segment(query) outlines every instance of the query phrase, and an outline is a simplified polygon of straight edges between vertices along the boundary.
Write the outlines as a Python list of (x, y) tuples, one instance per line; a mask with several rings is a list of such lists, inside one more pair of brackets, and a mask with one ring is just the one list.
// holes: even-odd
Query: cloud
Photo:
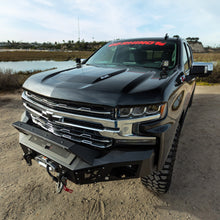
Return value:
[(32, 1), (46, 6), (52, 7), (55, 5), (51, 2), (53, 1), (43, 0), (34, 0)]
[(165, 24), (162, 26), (162, 30), (163, 29), (168, 31), (173, 29), (176, 28), (174, 25), (170, 24)]
[(177, 34), (183, 37), (197, 36), (210, 44), (220, 44), (220, 35), (219, 24), (220, 16), (218, 11), (219, 3), (217, 0), (209, 0), (208, 2), (196, 0), (192, 1), (188, 0), (182, 0), (178, 1), (170, 0), (155, 0), (152, 2), (137, 0), (111, 0), (107, 1), (99, 0), (63, 0), (61, 4), (59, 0), (21, 0), (16, 4), (11, 0), (1, 2), (0, 24), (1, 30), (0, 41), (8, 39), (30, 41), (47, 41), (78, 40), (78, 19), (79, 17), (80, 34), (80, 38), (90, 41), (94, 39), (97, 40), (109, 40), (117, 38), (163, 36), (168, 32), (170, 36)]

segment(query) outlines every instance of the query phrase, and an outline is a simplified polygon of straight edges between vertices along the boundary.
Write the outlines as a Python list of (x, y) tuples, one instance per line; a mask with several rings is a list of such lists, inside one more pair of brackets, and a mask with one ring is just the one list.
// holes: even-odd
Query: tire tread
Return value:
[(159, 171), (155, 171), (151, 174), (147, 176), (141, 177), (141, 180), (144, 186), (151, 191), (152, 191), (157, 194), (163, 194), (165, 193), (169, 190), (171, 182), (174, 164), (176, 156), (177, 149), (180, 132), (181, 128), (180, 123), (177, 128), (173, 143), (171, 148), (164, 165), (162, 169)]

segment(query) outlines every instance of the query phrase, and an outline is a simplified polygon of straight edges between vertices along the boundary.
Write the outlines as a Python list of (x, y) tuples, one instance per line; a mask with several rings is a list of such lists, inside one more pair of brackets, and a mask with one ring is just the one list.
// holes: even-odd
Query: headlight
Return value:
[(142, 117), (150, 115), (160, 114), (160, 118), (163, 118), (165, 116), (166, 110), (166, 104), (154, 104), (152, 105), (143, 106), (135, 107), (123, 107), (118, 109), (118, 118), (131, 118)]
[(119, 110), (120, 112), (120, 116), (123, 117), (129, 117), (132, 111), (132, 108), (121, 108)]
[(134, 116), (142, 116), (146, 111), (146, 107), (134, 107), (132, 110), (131, 114)]

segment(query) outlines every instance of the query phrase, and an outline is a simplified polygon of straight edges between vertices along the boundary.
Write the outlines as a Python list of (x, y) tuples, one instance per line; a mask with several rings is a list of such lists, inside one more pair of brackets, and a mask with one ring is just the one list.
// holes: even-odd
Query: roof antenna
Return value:
[(165, 40), (167, 40), (169, 36), (168, 37), (168, 33), (166, 33), (165, 38)]

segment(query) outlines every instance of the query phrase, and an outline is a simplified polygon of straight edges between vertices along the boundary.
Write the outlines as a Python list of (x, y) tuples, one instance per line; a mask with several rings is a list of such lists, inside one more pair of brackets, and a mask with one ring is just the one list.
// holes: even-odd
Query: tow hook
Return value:
[(31, 160), (33, 159), (33, 155), (30, 153), (25, 153), (27, 154), (23, 154), (23, 160), (24, 158), (26, 162), (30, 167), (32, 165), (32, 161)]
[(58, 194), (62, 192), (63, 189), (65, 191), (71, 193), (73, 192), (73, 190), (66, 187), (67, 183), (67, 178), (63, 175), (65, 174), (59, 173), (58, 173), (57, 177), (56, 177), (50, 173), (49, 165), (47, 165), (46, 169), (50, 177), (51, 175), (52, 179), (52, 180), (56, 182), (56, 193)]

